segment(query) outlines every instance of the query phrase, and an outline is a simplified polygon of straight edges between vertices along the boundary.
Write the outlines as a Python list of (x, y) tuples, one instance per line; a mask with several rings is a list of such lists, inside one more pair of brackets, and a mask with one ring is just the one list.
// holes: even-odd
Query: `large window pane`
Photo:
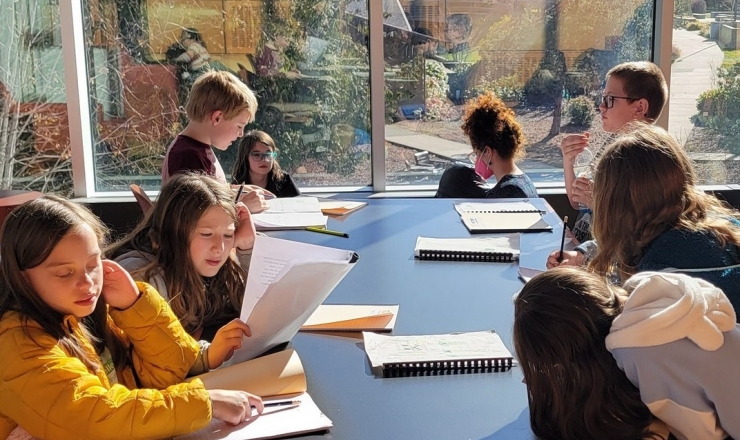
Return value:
[(473, 166), (467, 157), (471, 150), (460, 128), (463, 105), (466, 100), (491, 89), (514, 110), (527, 138), (527, 158), (518, 165), (536, 181), (562, 181), (562, 160), (558, 146), (564, 134), (584, 131), (599, 132), (601, 123), (595, 103), (606, 71), (622, 61), (651, 60), (654, 2), (642, 0), (534, 0), (518, 1), (398, 0), (406, 15), (410, 28), (389, 24), (385, 25), (386, 71), (386, 162), (389, 185), (437, 184), (441, 173), (448, 164), (458, 162)]
[(0, 188), (27, 189), (70, 195), (72, 191), (68, 120), (65, 92), (58, 4), (52, 1), (24, 0), (0, 0)]
[(740, 10), (733, 11), (733, 1), (710, 0), (705, 2), (695, 2), (680, 0), (675, 3), (673, 39), (673, 56), (670, 103), (669, 131), (683, 143), (694, 163), (701, 184), (713, 184), (736, 183), (740, 180), (740, 166), (736, 158), (740, 150), (740, 64), (740, 50), (738, 35), (737, 15)]
[[(261, 129), (273, 136), (280, 151), (279, 162), (300, 186), (370, 185), (369, 97), (367, 23), (360, 13), (349, 14), (344, 1), (308, 0), (139, 0), (86, 0), (89, 18), (86, 39), (88, 50), (88, 69), (93, 79), (92, 114), (94, 124), (96, 184), (98, 190), (120, 190), (135, 182), (150, 190), (158, 188), (163, 157), (167, 146), (188, 121), (179, 109), (184, 105), (193, 81), (207, 69), (228, 70), (239, 76), (258, 94), (259, 106), (256, 123), (246, 129)], [(194, 40), (205, 50), (199, 57), (209, 59), (205, 68), (183, 56), (185, 49)], [(225, 171), (229, 175), (238, 150), (235, 143), (228, 151), (217, 153)]]

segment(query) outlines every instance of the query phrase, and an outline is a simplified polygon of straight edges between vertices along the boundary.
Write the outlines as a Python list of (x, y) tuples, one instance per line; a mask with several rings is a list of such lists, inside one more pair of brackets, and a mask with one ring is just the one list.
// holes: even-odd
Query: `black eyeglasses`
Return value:
[(257, 152), (253, 152), (249, 154), (249, 155), (252, 160), (259, 161), (268, 160), (266, 161), (271, 161), (277, 156), (277, 152), (269, 152), (261, 153)]
[(614, 100), (617, 99), (624, 99), (632, 101), (636, 101), (638, 99), (634, 98), (621, 96), (603, 95), (601, 97), (601, 101), (599, 105), (603, 105), (608, 109), (612, 108), (614, 105)]

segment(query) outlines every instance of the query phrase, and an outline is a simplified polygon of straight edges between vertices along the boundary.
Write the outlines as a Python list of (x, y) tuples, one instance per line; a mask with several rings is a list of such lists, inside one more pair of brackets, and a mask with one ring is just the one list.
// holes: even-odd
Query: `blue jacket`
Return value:
[(700, 269), (720, 268), (740, 264), (740, 247), (730, 243), (723, 247), (719, 244), (717, 238), (713, 234), (706, 232), (697, 232), (680, 229), (669, 229), (660, 235), (646, 247), (644, 254), (637, 267), (637, 272), (652, 271), (663, 271), (667, 269), (675, 269), (668, 271), (684, 273), (707, 281), (722, 289), (736, 310), (740, 310), (740, 268), (709, 270)]

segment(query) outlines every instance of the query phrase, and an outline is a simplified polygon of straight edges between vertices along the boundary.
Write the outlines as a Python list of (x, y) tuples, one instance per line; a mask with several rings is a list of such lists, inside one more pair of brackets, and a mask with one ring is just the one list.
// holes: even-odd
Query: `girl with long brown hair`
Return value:
[(560, 267), (533, 277), (515, 298), (514, 344), (527, 387), (531, 426), (538, 438), (563, 440), (578, 439), (607, 439), (615, 440), (668, 439), (668, 430), (680, 439), (722, 440), (729, 436), (740, 437), (740, 423), (736, 417), (740, 396), (740, 377), (735, 362), (740, 353), (740, 329), (736, 324), (735, 312), (723, 292), (706, 281), (681, 274), (651, 272), (639, 273), (625, 282), (625, 290), (608, 284), (602, 276), (578, 268)]
[(594, 242), (584, 243), (577, 251), (565, 252), (563, 262), (557, 263), (558, 251), (554, 251), (548, 260), (548, 266), (589, 264), (590, 268), (601, 274), (613, 272), (623, 280), (638, 272), (656, 270), (687, 273), (704, 279), (723, 289), (736, 308), (740, 306), (740, 224), (737, 220), (738, 213), (722, 204), (715, 196), (705, 193), (696, 186), (696, 179), (692, 163), (681, 145), (667, 131), (655, 126), (645, 125), (619, 138), (607, 147), (596, 166), (594, 177), (593, 204), (594, 221), (593, 226)]
[(235, 204), (232, 192), (228, 186), (208, 176), (181, 173), (164, 186), (155, 204), (135, 230), (106, 251), (135, 277), (153, 285), (168, 302), (185, 329), (197, 339), (216, 342), (230, 340), (237, 346), (243, 333), (249, 335), (249, 328), (239, 320), (247, 273), (255, 237), (255, 229), (248, 210), (242, 203)]
[(181, 383), (188, 374), (197, 374), (201, 352), (196, 341), (186, 334), (165, 302), (152, 287), (144, 283), (135, 283), (128, 273), (116, 263), (103, 259), (101, 251), (107, 232), (100, 220), (82, 206), (48, 194), (16, 208), (5, 221), (0, 239), (0, 429), (0, 438), (34, 437), (59, 440), (86, 438), (160, 438), (187, 433), (207, 425), (212, 417), (236, 424), (252, 416), (251, 404), (262, 409), (261, 399), (242, 392), (205, 389), (202, 382)]
[(268, 191), (277, 197), (294, 197), (301, 194), (291, 176), (282, 169), (277, 159), (278, 151), (274, 139), (265, 131), (254, 130), (247, 133), (240, 142), (236, 160), (232, 172), (232, 184), (242, 184), (255, 185)]

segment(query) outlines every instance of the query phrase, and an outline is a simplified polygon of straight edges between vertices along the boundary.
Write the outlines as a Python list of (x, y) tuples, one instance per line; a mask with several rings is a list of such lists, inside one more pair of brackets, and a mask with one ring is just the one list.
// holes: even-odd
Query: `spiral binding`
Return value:
[(397, 363), (383, 364), (383, 377), (403, 377), (426, 376), (449, 375), (509, 371), (513, 364), (513, 358), (485, 358), (487, 359), (469, 360), (433, 361), (425, 362)]
[(418, 260), (424, 260), (447, 261), (462, 261), (485, 262), (510, 262), (515, 261), (515, 257), (513, 253), (507, 252), (483, 252), (461, 251), (425, 250), (420, 250)]

